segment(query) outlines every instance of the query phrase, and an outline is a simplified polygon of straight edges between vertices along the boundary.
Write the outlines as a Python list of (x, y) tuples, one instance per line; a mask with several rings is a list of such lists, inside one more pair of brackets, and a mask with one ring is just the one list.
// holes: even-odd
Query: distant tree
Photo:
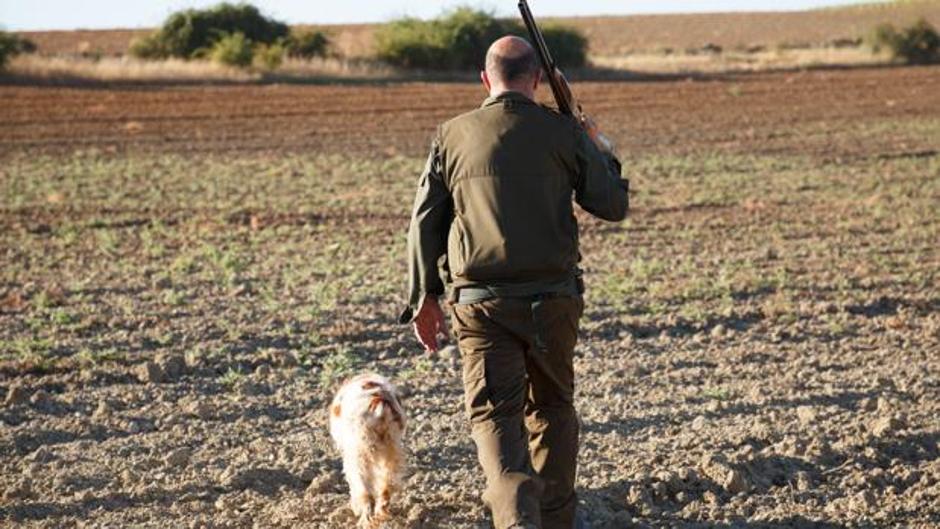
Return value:
[(325, 57), (329, 49), (330, 43), (328, 36), (324, 32), (315, 30), (302, 30), (300, 31), (292, 31), (290, 35), (285, 42), (285, 47), (288, 55), (292, 57), (303, 58), (307, 59), (315, 57)]
[(11, 58), (17, 55), (25, 53), (31, 53), (36, 51), (36, 47), (34, 43), (13, 33), (0, 31), (0, 69), (3, 69)]
[(256, 7), (248, 4), (222, 3), (207, 9), (190, 9), (174, 13), (168, 17), (160, 29), (149, 35), (132, 43), (129, 51), (134, 56), (146, 59), (159, 59), (173, 57), (190, 59), (205, 56), (222, 38), (240, 33), (244, 39), (253, 43), (273, 44), (289, 35), (289, 28), (286, 24), (264, 16)]
[(899, 59), (912, 64), (926, 64), (940, 62), (940, 35), (932, 25), (922, 18), (910, 26), (899, 30), (889, 23), (879, 25), (874, 31), (871, 37), (872, 48), (877, 52), (883, 49), (887, 49), (895, 59)]
[[(459, 7), (434, 20), (424, 21), (413, 18), (399, 19), (379, 28), (376, 34), (376, 46), (378, 58), (393, 65), (402, 67), (438, 70), (452, 70), (482, 67), (487, 49), (496, 38), (509, 34), (527, 37), (527, 33), (522, 25), (517, 22), (495, 18), (491, 13), (466, 7)], [(543, 31), (546, 42), (560, 67), (581, 67), (587, 63), (587, 39), (575, 29), (556, 25), (546, 27)]]

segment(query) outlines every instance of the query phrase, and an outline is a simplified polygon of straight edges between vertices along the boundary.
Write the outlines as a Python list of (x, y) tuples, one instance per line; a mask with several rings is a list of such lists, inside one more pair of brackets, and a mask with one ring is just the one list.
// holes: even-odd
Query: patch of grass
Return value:
[(239, 381), (244, 380), (245, 374), (236, 368), (230, 367), (227, 371), (218, 378), (218, 382), (227, 389), (232, 390)]
[(722, 401), (726, 401), (730, 400), (733, 396), (731, 392), (727, 388), (719, 387), (706, 387), (702, 392), (702, 396), (707, 399), (714, 400)]
[(78, 318), (71, 312), (64, 308), (58, 308), (49, 312), (49, 319), (54, 325), (63, 327), (71, 325), (77, 322)]
[(163, 295), (163, 302), (169, 306), (178, 307), (184, 305), (186, 301), (186, 296), (185, 292), (178, 290), (170, 289), (165, 291)]
[(93, 350), (89, 348), (83, 348), (74, 356), (80, 365), (91, 366), (99, 365), (110, 362), (119, 362), (125, 360), (125, 356), (114, 348), (108, 348), (97, 350)]
[(329, 387), (352, 374), (359, 361), (352, 350), (347, 348), (343, 348), (333, 352), (322, 360), (319, 376), (319, 382), (322, 387)]

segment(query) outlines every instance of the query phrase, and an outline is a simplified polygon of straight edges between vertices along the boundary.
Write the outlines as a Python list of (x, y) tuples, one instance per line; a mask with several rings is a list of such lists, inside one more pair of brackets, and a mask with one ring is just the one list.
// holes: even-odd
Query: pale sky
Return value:
[[(220, 0), (0, 0), (0, 27), (11, 30), (126, 28), (157, 27), (172, 11), (192, 7), (204, 7), (216, 4)], [(322, 24), (361, 22), (382, 22), (405, 15), (426, 18), (436, 16), (449, 7), (467, 5), (487, 9), (501, 15), (515, 15), (516, 0), (409, 0), (257, 0), (252, 2), (266, 14), (292, 24), (299, 23)], [(797, 10), (824, 6), (858, 4), (859, 0), (561, 0), (529, 0), (530, 6), (536, 16), (569, 16), (696, 12)]]

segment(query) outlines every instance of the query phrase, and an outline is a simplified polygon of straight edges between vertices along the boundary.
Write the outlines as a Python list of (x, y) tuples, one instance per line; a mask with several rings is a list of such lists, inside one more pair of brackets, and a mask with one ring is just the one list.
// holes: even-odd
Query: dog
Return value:
[(356, 376), (343, 383), (331, 403), (329, 427), (331, 436), (342, 455), (344, 474), (350, 490), (350, 501), (353, 512), (357, 516), (360, 529), (375, 529), (389, 518), (389, 507), (392, 495), (398, 489), (404, 469), (403, 437), (405, 432), (406, 419), (396, 387), (387, 379), (377, 374), (368, 373)]

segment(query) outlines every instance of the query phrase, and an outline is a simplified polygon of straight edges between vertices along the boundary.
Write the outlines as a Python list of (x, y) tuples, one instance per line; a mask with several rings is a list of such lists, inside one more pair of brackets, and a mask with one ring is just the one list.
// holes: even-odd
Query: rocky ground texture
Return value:
[[(377, 370), (401, 384), (410, 421), (408, 476), (395, 505), (394, 528), (489, 528), (479, 497), (483, 484), (462, 411), (458, 352), (452, 346), (432, 355), (421, 354), (409, 330), (394, 323), (404, 290), (404, 237), (414, 184), (433, 121), (479, 100), (476, 86), (416, 84), (392, 87), (423, 104), (359, 108), (376, 86), (73, 88), (0, 87), (22, 105), (0, 106), (0, 525), (19, 527), (352, 527), (346, 488), (326, 427), (326, 407), (338, 383), (357, 370)], [(609, 120), (635, 189), (632, 218), (614, 226), (580, 216), (588, 293), (576, 363), (582, 431), (580, 502), (596, 527), (940, 527), (940, 215), (940, 102), (935, 89), (940, 69), (927, 67), (829, 72), (803, 72), (638, 84), (600, 83), (587, 88), (602, 125)], [(374, 133), (369, 140), (339, 121), (348, 104)], [(270, 129), (280, 119), (308, 126)], [(35, 103), (55, 92), (57, 105)]]

